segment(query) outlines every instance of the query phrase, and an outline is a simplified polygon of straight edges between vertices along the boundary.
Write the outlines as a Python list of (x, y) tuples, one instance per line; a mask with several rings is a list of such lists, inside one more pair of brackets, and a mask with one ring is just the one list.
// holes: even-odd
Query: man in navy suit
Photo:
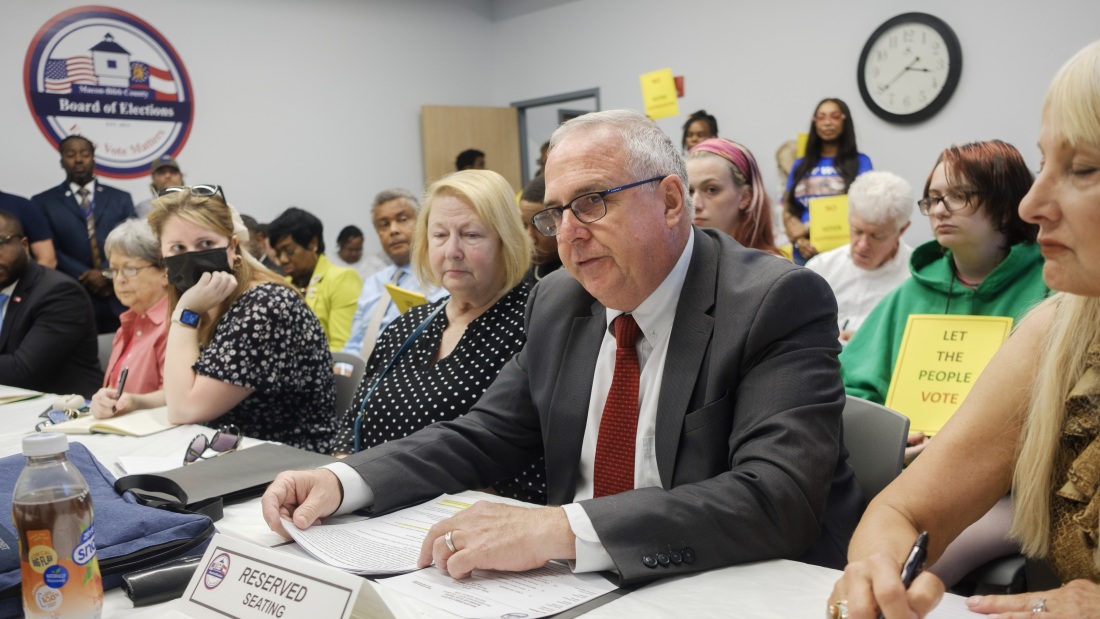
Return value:
[(77, 279), (92, 298), (95, 311), (95, 322), (99, 333), (113, 333), (119, 326), (118, 316), (126, 309), (116, 298), (111, 282), (102, 274), (107, 267), (108, 257), (102, 253), (106, 237), (118, 225), (127, 219), (137, 217), (130, 194), (101, 184), (95, 178), (94, 146), (86, 137), (71, 134), (60, 143), (61, 166), (66, 172), (66, 182), (32, 197), (32, 202), (39, 206), (46, 216), (52, 229), (59, 270)]
[(41, 266), (30, 259), (28, 240), (16, 215), (0, 209), (0, 384), (55, 393), (79, 393), (88, 398), (102, 385), (103, 375), (99, 367), (96, 335), (92, 325), (92, 307), (87, 293), (72, 278)]

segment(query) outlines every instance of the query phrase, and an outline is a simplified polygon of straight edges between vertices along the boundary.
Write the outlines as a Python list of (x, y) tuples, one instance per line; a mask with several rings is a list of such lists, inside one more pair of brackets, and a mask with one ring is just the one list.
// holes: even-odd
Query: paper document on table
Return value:
[(16, 402), (40, 396), (41, 392), (29, 390), (21, 388), (4, 385), (0, 385), (0, 404), (4, 404)]
[(467, 579), (455, 580), (444, 571), (435, 567), (378, 581), (379, 585), (410, 595), (422, 602), (469, 619), (516, 617), (535, 619), (561, 612), (615, 590), (616, 586), (597, 573), (572, 573), (567, 566), (557, 563), (549, 563), (543, 567), (523, 572), (504, 572), (477, 570)]
[(303, 530), (297, 528), (287, 519), (282, 520), (284, 528), (301, 547), (322, 562), (354, 573), (379, 576), (405, 573), (416, 569), (421, 545), (429, 529), (436, 523), (453, 516), (479, 500), (517, 503), (482, 493), (468, 492), (457, 495), (443, 495), (433, 500), (378, 517), (348, 521), (344, 519), (331, 519)]

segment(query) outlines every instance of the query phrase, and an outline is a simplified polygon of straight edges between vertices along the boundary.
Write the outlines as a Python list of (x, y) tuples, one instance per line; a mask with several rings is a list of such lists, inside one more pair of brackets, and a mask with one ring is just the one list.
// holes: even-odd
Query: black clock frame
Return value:
[[(886, 21), (875, 30), (864, 45), (857, 68), (857, 77), (860, 94), (864, 102), (875, 115), (889, 122), (900, 124), (912, 124), (924, 121), (936, 114), (943, 108), (954, 93), (960, 80), (962, 69), (962, 51), (958, 38), (950, 26), (940, 18), (924, 13), (912, 12), (898, 15)], [(885, 32), (899, 25), (908, 23), (919, 23), (933, 28), (944, 40), (950, 63), (944, 87), (936, 98), (927, 106), (911, 114), (897, 114), (884, 109), (877, 104), (871, 96), (867, 86), (865, 75), (865, 65), (873, 45)]]

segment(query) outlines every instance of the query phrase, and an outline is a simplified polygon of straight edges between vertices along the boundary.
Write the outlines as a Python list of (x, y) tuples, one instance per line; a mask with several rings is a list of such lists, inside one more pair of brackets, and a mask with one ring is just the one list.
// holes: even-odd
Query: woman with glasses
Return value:
[[(334, 452), (353, 453), (406, 436), (433, 423), (450, 420), (466, 413), (494, 380), (502, 367), (525, 344), (524, 317), (529, 286), (522, 281), (530, 263), (531, 243), (521, 223), (513, 189), (499, 173), (482, 170), (464, 170), (442, 178), (428, 188), (417, 218), (412, 247), (412, 267), (422, 282), (448, 290), (450, 297), (410, 309), (383, 331), (367, 363), (363, 378), (334, 443)], [(501, 483), (502, 494), (534, 502), (546, 502), (541, 460), (524, 479)]]
[(1024, 318), (983, 372), (961, 407), (911, 467), (871, 502), (849, 546), (849, 563), (827, 602), (833, 617), (871, 619), (881, 611), (888, 617), (926, 617), (943, 595), (944, 583), (926, 571), (904, 591), (899, 576), (901, 565), (919, 531), (928, 531), (929, 563), (963, 530), (1011, 490), (1015, 502), (1010, 532), (1028, 556), (1046, 560), (1057, 579), (1043, 592), (1029, 578), (1027, 594), (971, 596), (965, 603), (974, 616), (1075, 618), (1100, 617), (1100, 376), (1100, 247), (1095, 240), (1100, 233), (1100, 44), (1098, 40), (1080, 51), (1056, 75), (1044, 101), (1039, 141), (1043, 164), (1033, 186), (1019, 205), (1019, 217), (1038, 229), (1038, 246), (1046, 260), (1042, 268), (1045, 281), (1058, 293)]
[(332, 434), (336, 397), (332, 358), (320, 323), (289, 283), (262, 266), (240, 246), (249, 237), (238, 215), (225, 201), (221, 187), (209, 185), (163, 189), (148, 218), (167, 266), (170, 317), (164, 375), (164, 387), (169, 419), (178, 424), (235, 425), (244, 435), (281, 442), (312, 451), (327, 452)]
[(813, 198), (844, 194), (857, 176), (872, 169), (871, 159), (858, 151), (854, 126), (847, 104), (840, 99), (826, 98), (817, 105), (811, 124), (804, 156), (794, 162), (787, 182), (785, 194), (784, 226), (793, 247), (794, 262), (801, 265), (818, 253), (809, 236), (809, 201)]
[[(119, 316), (121, 325), (115, 334), (103, 386), (92, 398), (90, 410), (95, 417), (103, 418), (140, 409), (164, 406), (163, 375), (167, 336), (168, 299), (166, 292), (168, 281), (158, 242), (148, 224), (142, 220), (130, 218), (114, 229), (106, 238), (104, 250), (109, 262), (109, 268), (104, 274), (111, 280), (116, 296), (128, 309)], [(119, 396), (121, 374), (125, 371), (127, 376), (123, 393)]]
[(771, 202), (766, 193), (756, 159), (747, 148), (730, 140), (715, 138), (702, 141), (692, 148), (686, 162), (691, 196), (694, 204), (694, 225), (701, 227), (714, 228), (725, 232), (746, 247), (758, 249), (777, 256), (781, 255), (775, 245), (772, 227)]

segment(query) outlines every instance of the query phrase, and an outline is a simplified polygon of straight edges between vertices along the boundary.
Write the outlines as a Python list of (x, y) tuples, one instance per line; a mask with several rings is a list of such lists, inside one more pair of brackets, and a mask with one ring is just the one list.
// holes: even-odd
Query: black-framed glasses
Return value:
[(0, 238), (0, 249), (2, 249), (6, 246), (13, 241), (18, 240), (24, 238), (25, 235), (19, 234), (13, 234), (1, 237)]
[(227, 202), (226, 196), (221, 186), (213, 184), (199, 184), (188, 187), (186, 186), (175, 186), (167, 187), (158, 191), (158, 197), (167, 195), (171, 193), (181, 192), (188, 189), (193, 195), (207, 197), (212, 196), (216, 194), (220, 194), (223, 200)]
[(606, 196), (643, 185), (664, 180), (668, 175), (664, 175), (601, 191), (584, 194), (576, 198), (564, 206), (543, 209), (532, 216), (531, 221), (543, 236), (553, 237), (558, 234), (565, 209), (571, 210), (578, 220), (583, 223), (593, 223), (604, 217), (607, 213)]
[[(188, 447), (183, 459), (184, 465), (191, 464), (201, 459), (206, 459), (237, 450), (243, 438), (238, 428), (234, 424), (220, 428), (209, 440), (206, 435), (200, 434), (193, 438)], [(205, 456), (204, 454), (208, 449), (216, 452), (214, 456)]]
[(119, 269), (114, 269), (110, 268), (101, 271), (104, 277), (109, 280), (113, 280), (122, 275), (129, 279), (137, 276), (141, 270), (154, 267), (155, 265), (149, 264), (151, 265), (137, 266), (133, 266), (123, 267)]
[(959, 211), (972, 206), (971, 198), (975, 196), (981, 195), (980, 192), (970, 191), (963, 191), (953, 190), (938, 196), (928, 196), (917, 201), (918, 206), (921, 214), (927, 216), (937, 203), (942, 203), (946, 211), (951, 212)]

